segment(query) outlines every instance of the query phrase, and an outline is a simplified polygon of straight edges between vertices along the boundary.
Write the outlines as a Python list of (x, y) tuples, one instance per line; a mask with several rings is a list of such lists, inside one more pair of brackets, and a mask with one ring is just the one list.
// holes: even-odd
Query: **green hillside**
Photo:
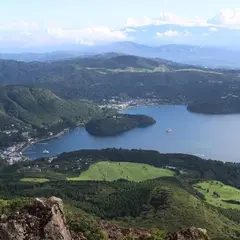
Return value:
[(89, 180), (94, 180), (98, 181), (100, 180), (109, 181), (113, 181), (119, 179), (125, 179), (131, 181), (137, 181), (135, 182), (161, 177), (172, 176), (175, 174), (171, 171), (166, 169), (159, 168), (156, 168), (146, 164), (131, 163), (111, 162), (99, 162), (90, 166), (89, 169), (81, 173), (79, 177), (72, 178), (68, 178), (68, 180), (80, 181)]
[[(139, 226), (148, 228), (153, 226), (162, 229), (166, 229), (169, 231), (173, 231), (178, 228), (190, 226), (195, 226), (207, 229), (209, 235), (215, 239), (238, 239), (237, 231), (240, 230), (239, 224), (229, 219), (210, 206), (206, 204), (200, 199), (190, 193), (188, 189), (184, 188), (180, 182), (172, 178), (164, 178), (154, 181), (150, 193), (152, 194), (146, 210), (142, 211), (137, 218), (126, 218), (117, 221), (124, 226), (130, 225), (134, 227)], [(128, 208), (133, 208), (133, 212), (137, 207), (132, 206)], [(119, 213), (122, 209), (118, 209)], [(121, 208), (121, 204), (119, 208)]]
[[(48, 196), (56, 196), (62, 198), (68, 206), (69, 212), (73, 211), (74, 213), (83, 211), (97, 219), (104, 219), (116, 223), (121, 226), (134, 227), (156, 228), (162, 231), (175, 231), (180, 228), (193, 226), (206, 229), (213, 240), (238, 240), (240, 235), (240, 212), (237, 208), (238, 202), (230, 203), (236, 205), (235, 209), (228, 208), (211, 202), (211, 199), (206, 196), (204, 189), (208, 187), (210, 192), (215, 191), (225, 200), (237, 200), (239, 190), (214, 181), (218, 180), (233, 186), (239, 186), (239, 179), (238, 175), (240, 164), (225, 163), (217, 161), (204, 160), (195, 156), (180, 154), (161, 154), (155, 151), (114, 149), (104, 149), (102, 150), (84, 150), (62, 154), (51, 161), (47, 159), (19, 162), (10, 166), (3, 166), (0, 170), (0, 199), (18, 199), (22, 197), (29, 198)], [(204, 179), (211, 179), (211, 182), (202, 181), (203, 193), (200, 188), (193, 187), (192, 183), (200, 182)], [(169, 171), (165, 168), (171, 166), (174, 172)]]
[[(194, 185), (196, 189), (202, 193), (205, 197), (207, 202), (215, 206), (225, 208), (239, 209), (240, 211), (240, 190), (236, 188), (229, 186), (217, 181), (205, 181), (201, 182), (197, 183), (199, 184)], [(236, 202), (235, 203), (235, 204), (232, 203)]]
[(229, 71), (206, 69), (176, 63), (161, 59), (152, 59), (128, 55), (85, 57), (74, 59), (43, 63), (41, 62), (30, 62), (30, 63), (5, 60), (0, 60), (0, 84), (6, 85), (10, 85), (18, 84), (49, 89), (59, 96), (71, 99), (86, 99), (98, 101), (125, 96), (128, 98), (148, 98), (161, 99), (162, 102), (169, 103), (181, 104), (189, 102), (215, 101), (228, 94), (240, 95), (238, 77), (239, 71)]
[(209, 235), (214, 239), (237, 240), (240, 228), (238, 222), (232, 220), (213, 207), (192, 194), (187, 187), (183, 185), (180, 181), (172, 177), (164, 177), (157, 180), (144, 181), (139, 183), (120, 180), (111, 182), (83, 181), (58, 181), (38, 183), (25, 182), (6, 184), (1, 189), (0, 196), (5, 195), (5, 199), (15, 197), (26, 197), (57, 196), (62, 198), (66, 204), (70, 205), (75, 213), (82, 210), (95, 217), (109, 220), (121, 226), (133, 227), (156, 228), (166, 231), (175, 231), (180, 228), (194, 226), (202, 228), (207, 230)]
[[(127, 55), (120, 55), (118, 56), (112, 56), (108, 57), (104, 56), (87, 58), (81, 58), (77, 59), (78, 64), (83, 67), (95, 68), (110, 69), (121, 69), (132, 68), (153, 69), (159, 66), (160, 65), (160, 61), (156, 59), (152, 59), (135, 56)], [(163, 62), (167, 64), (168, 62), (167, 60), (163, 61)], [(70, 62), (73, 60), (68, 60)]]
[(54, 94), (49, 90), (37, 88), (31, 88), (19, 86), (7, 86), (0, 88), (0, 117), (2, 121), (0, 122), (1, 126), (9, 124), (9, 122), (29, 124), (39, 127), (56, 125), (64, 121), (71, 121), (75, 123), (84, 123), (101, 112), (98, 107), (86, 101), (77, 101), (65, 100), (59, 97)]

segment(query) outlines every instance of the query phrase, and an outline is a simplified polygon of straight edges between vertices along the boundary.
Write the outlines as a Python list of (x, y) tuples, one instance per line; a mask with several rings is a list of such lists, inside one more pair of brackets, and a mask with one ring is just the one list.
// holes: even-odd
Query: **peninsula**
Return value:
[(114, 115), (90, 120), (86, 125), (86, 130), (89, 134), (97, 136), (114, 136), (119, 134), (130, 130), (134, 128), (141, 128), (149, 126), (155, 124), (156, 122), (154, 119), (148, 116), (142, 115), (119, 114), (118, 114)]
[(196, 102), (188, 105), (187, 109), (191, 112), (207, 114), (233, 114), (240, 113), (240, 104), (239, 97), (234, 95), (229, 95), (220, 99), (220, 100), (208, 102)]

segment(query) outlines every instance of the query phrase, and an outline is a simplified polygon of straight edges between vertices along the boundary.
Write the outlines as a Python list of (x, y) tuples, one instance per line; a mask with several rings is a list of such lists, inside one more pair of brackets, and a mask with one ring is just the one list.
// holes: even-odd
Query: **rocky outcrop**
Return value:
[[(54, 197), (50, 198), (37, 198), (34, 202), (23, 207), (19, 211), (14, 213), (9, 216), (2, 216), (0, 220), (0, 240), (87, 240), (83, 233), (76, 233), (69, 231), (63, 209), (63, 203), (61, 199)], [(100, 220), (98, 224), (103, 231), (107, 240), (118, 240), (129, 239), (142, 240), (151, 239), (151, 231), (147, 229), (129, 228), (122, 228), (116, 225), (106, 221)], [(182, 229), (177, 232), (167, 236), (167, 240), (210, 240), (205, 230), (197, 228), (191, 228), (187, 229)]]
[(126, 237), (130, 237), (130, 236), (134, 237), (135, 240), (142, 240), (149, 239), (151, 236), (150, 230), (145, 229), (127, 228), (121, 228), (118, 226), (113, 224), (106, 221), (100, 221), (99, 224), (101, 228), (105, 231), (108, 238), (108, 240), (119, 240), (126, 239)]
[(37, 199), (31, 204), (25, 206), (17, 212), (9, 216), (2, 219), (0, 223), (0, 240), (38, 240), (43, 239), (50, 240), (71, 240), (73, 239), (69, 230), (66, 224), (66, 221), (63, 210), (63, 204), (61, 199), (54, 197), (49, 198), (41, 198)]
[(167, 240), (210, 240), (205, 229), (197, 228), (193, 227), (191, 228), (187, 228), (179, 230), (179, 231), (168, 235)]

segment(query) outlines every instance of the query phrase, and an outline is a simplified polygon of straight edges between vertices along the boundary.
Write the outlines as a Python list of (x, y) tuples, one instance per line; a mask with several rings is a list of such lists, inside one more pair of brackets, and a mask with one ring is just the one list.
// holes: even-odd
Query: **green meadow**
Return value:
[[(204, 181), (194, 185), (195, 188), (205, 196), (207, 202), (215, 206), (225, 208), (240, 209), (240, 195), (240, 190), (236, 188), (229, 186), (217, 181)], [(231, 200), (238, 201), (239, 203), (239, 204), (234, 204), (225, 202), (222, 200)], [(214, 192), (220, 195), (219, 196), (219, 197), (214, 196)]]
[(68, 178), (68, 180), (77, 181), (85, 180), (112, 181), (119, 179), (124, 179), (137, 182), (155, 178), (162, 177), (173, 176), (174, 172), (166, 169), (158, 168), (145, 164), (132, 163), (126, 162), (110, 162), (105, 161), (99, 162), (94, 164), (89, 167), (89, 169), (81, 173), (79, 177), (72, 178)]
[(35, 183), (39, 182), (38, 183), (48, 182), (49, 180), (45, 178), (23, 178), (21, 179), (20, 180), (20, 181), (25, 182), (37, 182)]

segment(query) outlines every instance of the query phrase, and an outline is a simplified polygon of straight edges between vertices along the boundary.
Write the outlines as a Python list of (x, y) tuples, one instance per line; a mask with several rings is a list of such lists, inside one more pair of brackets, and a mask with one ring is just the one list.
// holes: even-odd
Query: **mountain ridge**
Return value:
[[(42, 125), (46, 125), (51, 126), (57, 124), (62, 121), (65, 121), (66, 119), (76, 121), (76, 120), (84, 122), (89, 120), (89, 117), (92, 113), (95, 117), (95, 112), (99, 111), (97, 107), (89, 102), (85, 101), (69, 101), (62, 99), (51, 92), (50, 90), (38, 88), (30, 88), (22, 86), (0, 86), (0, 105), (1, 123), (5, 122), (5, 118), (13, 122), (25, 124), (30, 124), (36, 127), (41, 127)], [(3, 125), (0, 127), (4, 127)]]
[(240, 49), (232, 49), (225, 47), (216, 47), (200, 45), (175, 44), (153, 45), (146, 45), (133, 42), (126, 41), (124, 42), (116, 42), (104, 45), (88, 46), (76, 46), (71, 50), (67, 51), (65, 50), (52, 52), (40, 53), (17, 53), (19, 54), (9, 53), (10, 54), (4, 53), (0, 54), (0, 59), (5, 59), (23, 61), (31, 62), (32, 61), (39, 61), (44, 62), (70, 59), (78, 57), (82, 57), (93, 56), (97, 54), (105, 54), (112, 52), (123, 54), (127, 54), (139, 56), (144, 57), (152, 57), (166, 59), (168, 60), (185, 64), (198, 65), (205, 67), (205, 66), (213, 68), (240, 68), (240, 65), (237, 63), (240, 59), (239, 55)]

